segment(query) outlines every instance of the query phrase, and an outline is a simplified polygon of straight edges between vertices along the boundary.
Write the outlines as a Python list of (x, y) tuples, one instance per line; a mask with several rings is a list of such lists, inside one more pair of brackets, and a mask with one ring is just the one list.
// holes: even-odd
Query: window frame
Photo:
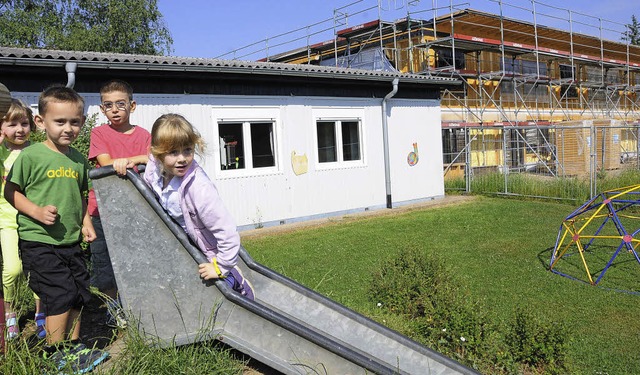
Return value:
[[(315, 117), (313, 122), (314, 146), (314, 153), (316, 169), (321, 170), (346, 168), (366, 166), (365, 162), (364, 129), (363, 120), (361, 116), (346, 115), (348, 116)], [(334, 126), (333, 128), (336, 148), (336, 161), (320, 162), (319, 148), (318, 125), (321, 122), (333, 122)], [(356, 123), (358, 134), (358, 145), (359, 159), (351, 160), (344, 160), (344, 149), (343, 130), (342, 123)]]
[[(281, 132), (278, 119), (274, 117), (259, 117), (243, 118), (228, 116), (216, 118), (214, 134), (217, 144), (215, 148), (215, 167), (217, 176), (221, 179), (276, 174), (282, 174), (282, 163), (280, 138), (279, 133)], [(220, 126), (226, 124), (237, 124), (241, 125), (242, 129), (244, 163), (244, 168), (236, 169), (222, 169), (222, 155), (223, 149), (220, 143), (221, 136), (220, 131)], [(272, 135), (271, 136), (273, 161), (274, 165), (265, 167), (254, 167), (253, 162), (253, 147), (251, 136), (251, 124), (271, 124)]]

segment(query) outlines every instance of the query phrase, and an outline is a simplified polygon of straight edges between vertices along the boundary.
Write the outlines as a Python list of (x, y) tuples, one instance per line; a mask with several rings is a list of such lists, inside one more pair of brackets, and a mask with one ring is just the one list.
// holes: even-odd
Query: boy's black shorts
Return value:
[(91, 297), (89, 290), (89, 273), (87, 269), (82, 250), (79, 244), (64, 246), (60, 246), (36, 242), (20, 240), (19, 246), (25, 275), (27, 275), (30, 287), (41, 300), (41, 308), (46, 315), (59, 315), (73, 308), (78, 309), (89, 301)]

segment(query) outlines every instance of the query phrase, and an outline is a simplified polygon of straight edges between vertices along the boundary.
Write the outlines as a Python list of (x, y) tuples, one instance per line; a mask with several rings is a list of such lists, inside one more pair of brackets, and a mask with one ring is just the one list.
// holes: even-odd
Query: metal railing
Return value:
[(445, 185), (448, 191), (460, 190), (470, 193), (476, 192), (575, 200), (591, 198), (603, 189), (611, 188), (604, 183), (606, 176), (612, 177), (630, 170), (640, 170), (640, 147), (639, 143), (640, 127), (637, 123), (625, 123), (614, 120), (585, 120), (562, 124), (519, 126), (508, 125), (498, 126), (464, 126), (443, 129), (443, 154)]

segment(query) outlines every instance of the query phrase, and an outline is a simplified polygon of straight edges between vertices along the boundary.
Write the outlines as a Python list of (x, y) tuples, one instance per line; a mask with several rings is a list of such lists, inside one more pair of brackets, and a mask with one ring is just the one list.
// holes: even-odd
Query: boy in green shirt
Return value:
[(46, 325), (49, 357), (58, 369), (64, 368), (79, 373), (90, 371), (107, 357), (109, 353), (96, 349), (92, 350), (79, 343), (81, 307), (92, 297), (89, 291), (89, 275), (80, 245), (81, 237), (90, 243), (96, 236), (86, 206), (85, 195), (89, 187), (88, 172), (89, 166), (85, 157), (69, 145), (76, 139), (85, 120), (84, 111), (84, 100), (72, 89), (62, 86), (54, 86), (45, 90), (39, 97), (39, 113), (35, 118), (36, 125), (46, 132), (46, 141), (26, 148), (20, 153), (7, 177), (4, 198), (18, 210), (18, 230), (24, 272), (28, 275), (30, 288), (40, 297), (43, 311), (47, 316)]

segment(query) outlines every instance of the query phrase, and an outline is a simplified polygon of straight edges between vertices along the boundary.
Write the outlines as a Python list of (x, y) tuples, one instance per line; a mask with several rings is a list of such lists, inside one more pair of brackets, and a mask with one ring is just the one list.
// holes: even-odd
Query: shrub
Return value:
[(515, 361), (538, 370), (544, 373), (557, 374), (568, 373), (567, 365), (565, 361), (569, 345), (568, 328), (562, 323), (545, 321), (534, 315), (527, 309), (520, 307), (516, 309), (513, 322), (511, 323), (505, 336), (506, 342)]
[(493, 353), (499, 352), (499, 341), (492, 326), (483, 314), (484, 309), (468, 295), (465, 289), (456, 284), (444, 262), (434, 253), (426, 253), (417, 249), (404, 249), (397, 257), (380, 267), (378, 272), (374, 276), (370, 289), (373, 300), (394, 313), (409, 317), (412, 326), (410, 335), (420, 342), (446, 355), (477, 368), (489, 366), (495, 370), (496, 359)]
[(370, 295), (374, 302), (393, 313), (407, 317), (410, 327), (404, 329), (414, 339), (439, 352), (484, 373), (498, 374), (515, 373), (526, 367), (528, 373), (567, 373), (566, 359), (568, 348), (568, 333), (564, 325), (545, 323), (530, 312), (521, 308), (517, 310), (513, 322), (506, 322), (506, 334), (502, 334), (503, 330), (486, 315), (487, 309), (467, 293), (465, 288), (456, 282), (442, 260), (435, 254), (416, 249), (404, 249), (395, 258), (384, 263), (373, 276), (370, 289)]
[(385, 262), (374, 277), (371, 287), (371, 295), (374, 300), (383, 304), (386, 308), (395, 313), (406, 315), (412, 318), (429, 316), (439, 309), (446, 308), (447, 300), (446, 296), (456, 294), (451, 288), (452, 284), (442, 262), (433, 255), (428, 256), (417, 249), (405, 249), (399, 256), (389, 262)]

